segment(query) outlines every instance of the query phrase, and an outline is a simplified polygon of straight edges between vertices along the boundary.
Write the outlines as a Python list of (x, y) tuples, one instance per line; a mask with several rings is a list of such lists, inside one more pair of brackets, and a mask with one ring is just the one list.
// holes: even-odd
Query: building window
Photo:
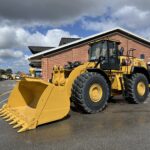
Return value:
[(141, 59), (145, 59), (145, 55), (143, 54), (141, 54), (140, 57)]

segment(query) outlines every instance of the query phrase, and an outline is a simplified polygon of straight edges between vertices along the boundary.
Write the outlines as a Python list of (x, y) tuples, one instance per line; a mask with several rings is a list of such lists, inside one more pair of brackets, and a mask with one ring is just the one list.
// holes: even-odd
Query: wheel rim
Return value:
[(144, 81), (143, 83), (142, 81), (138, 83), (137, 86), (137, 91), (140, 96), (144, 96), (144, 95), (146, 91), (146, 87), (144, 83)]
[(102, 87), (98, 84), (94, 84), (90, 87), (89, 94), (89, 95), (91, 99), (93, 102), (97, 102), (101, 101), (101, 100), (103, 93)]

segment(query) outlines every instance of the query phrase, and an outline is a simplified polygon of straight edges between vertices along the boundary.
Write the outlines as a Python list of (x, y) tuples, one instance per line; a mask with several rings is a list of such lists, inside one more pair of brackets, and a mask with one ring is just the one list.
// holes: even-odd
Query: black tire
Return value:
[[(78, 77), (77, 78), (74, 83), (72, 89), (72, 100), (77, 110), (87, 113), (96, 113), (101, 111), (107, 106), (107, 102), (109, 98), (110, 92), (109, 86), (105, 78), (101, 75), (97, 73), (88, 72), (83, 74)], [(93, 102), (90, 97), (89, 92), (90, 87), (95, 84), (96, 84), (100, 85), (103, 92), (102, 96), (100, 101), (97, 102)]]
[[(130, 78), (125, 78), (124, 83), (125, 90), (124, 95), (125, 99), (130, 103), (132, 103), (137, 104), (142, 103), (147, 99), (149, 92), (149, 85), (147, 77), (143, 74), (139, 73), (135, 73), (137, 74), (133, 74)], [(140, 82), (142, 82), (145, 86), (145, 91), (143, 95), (140, 95), (138, 92), (137, 87)]]

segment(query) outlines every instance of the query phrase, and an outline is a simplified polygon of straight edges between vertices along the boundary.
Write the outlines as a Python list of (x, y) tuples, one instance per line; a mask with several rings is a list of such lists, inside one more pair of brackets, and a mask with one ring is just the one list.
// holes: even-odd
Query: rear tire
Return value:
[(124, 95), (125, 99), (130, 103), (132, 103), (137, 104), (142, 103), (147, 99), (149, 92), (149, 85), (147, 77), (143, 74), (139, 73), (135, 73), (137, 74), (133, 74), (130, 78), (126, 78), (124, 86), (125, 86), (125, 90)]
[(107, 106), (107, 102), (109, 98), (110, 92), (109, 86), (105, 78), (101, 75), (97, 73), (88, 72), (83, 74), (78, 77), (77, 78), (74, 83), (72, 89), (72, 99), (74, 104), (77, 109), (78, 110), (87, 113), (96, 113), (101, 111)]

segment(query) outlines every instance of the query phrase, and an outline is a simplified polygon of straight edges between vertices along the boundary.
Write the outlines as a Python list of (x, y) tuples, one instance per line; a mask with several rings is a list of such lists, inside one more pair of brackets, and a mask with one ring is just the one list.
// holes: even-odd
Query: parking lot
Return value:
[[(11, 149), (15, 150), (19, 149), (24, 150), (33, 149), (31, 150), (52, 149), (64, 149), (62, 150), (72, 149), (77, 150), (75, 149), (90, 150), (94, 149), (111, 150), (146, 150), (150, 150), (150, 97), (145, 104), (137, 105), (128, 104), (120, 97), (115, 97), (113, 101), (109, 103), (107, 109), (103, 112), (91, 115), (80, 114), (74, 110), (72, 110), (66, 119), (52, 123), (40, 126), (36, 129), (25, 132), (18, 134), (16, 129), (12, 129), (11, 125), (1, 119), (0, 120), (0, 149), (7, 150)], [(15, 84), (15, 81), (0, 81), (0, 107), (6, 102), (8, 97), (11, 90)]]

